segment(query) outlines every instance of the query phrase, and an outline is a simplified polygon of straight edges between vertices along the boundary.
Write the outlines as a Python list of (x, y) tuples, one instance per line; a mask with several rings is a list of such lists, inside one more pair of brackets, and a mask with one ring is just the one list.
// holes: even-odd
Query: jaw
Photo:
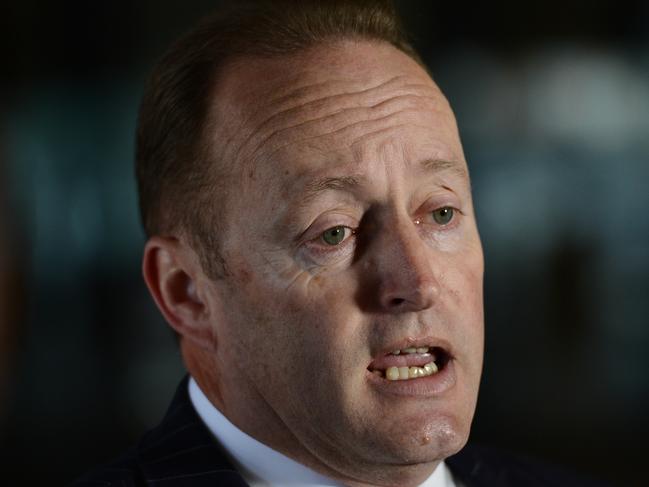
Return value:
[[(303, 429), (295, 431), (295, 436), (309, 454), (309, 461), (299, 460), (312, 468), (349, 485), (418, 485), (429, 476), (441, 461), (459, 451), (467, 441), (474, 405), (462, 404), (459, 385), (438, 397), (404, 396), (378, 389), (363, 373), (359, 379), (351, 381), (344, 386), (349, 394), (344, 402), (344, 409), (335, 413), (329, 411), (327, 405), (338, 400), (336, 396), (346, 394), (341, 385), (331, 394), (332, 388), (328, 383), (320, 383), (322, 394), (318, 399), (318, 389), (310, 391), (300, 415), (306, 410), (310, 411), (311, 424), (302, 422)], [(324, 390), (329, 393), (325, 399)]]
[(389, 423), (382, 425), (382, 431), (387, 431), (391, 441), (386, 442), (383, 434), (376, 435), (376, 431), (361, 432), (364, 444), (362, 448), (352, 445), (345, 449), (346, 453), (342, 455), (339, 443), (325, 447), (321, 444), (315, 449), (320, 455), (311, 467), (350, 486), (382, 485), (387, 486), (417, 486), (427, 479), (444, 459), (458, 452), (466, 443), (468, 435), (458, 424), (457, 419), (441, 413), (437, 413), (429, 416), (427, 421), (418, 414), (402, 415)]
[[(204, 390), (207, 384), (220, 384), (219, 388), (208, 396), (240, 429), (280, 452), (316, 471), (352, 486), (375, 485), (418, 485), (430, 475), (441, 460), (459, 451), (466, 441), (474, 405), (461, 400), (470, 388), (464, 381), (463, 370), (452, 361), (444, 366), (433, 380), (455, 375), (457, 379), (452, 387), (431, 394), (429, 384), (422, 393), (395, 391), (394, 387), (424, 387), (418, 385), (427, 378), (390, 382), (373, 374), (356, 360), (346, 362), (341, 356), (337, 365), (316, 354), (294, 355), (274, 370), (242, 368), (236, 379), (228, 375), (219, 376), (218, 370), (226, 370), (222, 362), (206, 351), (208, 357), (201, 355), (191, 361), (186, 359), (189, 370)], [(295, 363), (311, 363), (311, 374), (300, 374), (291, 382), (280, 378), (288, 377)], [(231, 364), (242, 356), (240, 350), (233, 348), (226, 359)], [(297, 388), (304, 393), (287, 404), (286, 395)], [(251, 397), (257, 405), (253, 415), (248, 408), (235, 406), (251, 403)], [(318, 370), (330, 371), (315, 381), (313, 373)], [(214, 397), (214, 392), (229, 391), (224, 398)], [(332, 409), (330, 404), (337, 404), (342, 407)]]

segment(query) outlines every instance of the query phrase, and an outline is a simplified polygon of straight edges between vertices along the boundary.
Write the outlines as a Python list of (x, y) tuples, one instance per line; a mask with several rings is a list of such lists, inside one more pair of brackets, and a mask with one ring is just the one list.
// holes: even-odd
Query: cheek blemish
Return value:
[(245, 284), (249, 283), (251, 279), (251, 275), (249, 271), (246, 269), (240, 269), (238, 270), (238, 274), (241, 284)]
[(425, 446), (429, 444), (431, 441), (431, 437), (428, 435), (424, 435), (421, 439), (421, 443), (420, 441), (421, 446)]
[(243, 285), (250, 284), (252, 277), (252, 271), (248, 265), (241, 261), (237, 262), (235, 259), (231, 259), (230, 266), (231, 273), (236, 279), (239, 284)]

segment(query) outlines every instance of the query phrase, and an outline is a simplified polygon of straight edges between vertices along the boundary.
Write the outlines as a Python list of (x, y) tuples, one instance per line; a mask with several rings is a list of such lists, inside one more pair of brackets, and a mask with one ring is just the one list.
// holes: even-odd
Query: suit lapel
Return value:
[(145, 483), (160, 487), (173, 486), (199, 487), (204, 486), (221, 486), (244, 487), (248, 485), (226, 458), (209, 432), (205, 427), (192, 406), (188, 394), (188, 377), (186, 377), (179, 386), (173, 401), (162, 422), (144, 437), (138, 447), (138, 461)]
[(564, 485), (574, 487), (587, 487), (603, 486), (604, 484), (587, 479), (573, 473), (523, 457), (475, 445), (467, 445), (457, 454), (448, 458), (446, 462), (455, 477), (468, 487), (546, 487), (550, 485)]
[(451, 471), (455, 479), (459, 480), (463, 486), (470, 487), (493, 487), (503, 485), (498, 478), (497, 474), (487, 463), (483, 462), (479, 455), (469, 446), (465, 446), (459, 453), (446, 459), (445, 462)]

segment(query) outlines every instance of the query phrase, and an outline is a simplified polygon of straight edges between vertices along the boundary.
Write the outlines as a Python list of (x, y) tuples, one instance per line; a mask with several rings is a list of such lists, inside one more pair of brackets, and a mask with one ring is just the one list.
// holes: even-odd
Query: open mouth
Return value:
[(389, 381), (406, 380), (411, 380), (425, 377), (437, 374), (445, 368), (451, 358), (450, 354), (442, 347), (432, 346), (424, 346), (420, 347), (411, 347), (390, 352), (372, 361), (368, 368), (370, 372)]

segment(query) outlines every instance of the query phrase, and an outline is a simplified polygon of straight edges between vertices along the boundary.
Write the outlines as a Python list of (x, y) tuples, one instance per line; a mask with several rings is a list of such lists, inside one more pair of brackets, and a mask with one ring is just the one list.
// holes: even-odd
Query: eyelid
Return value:
[[(311, 241), (319, 241), (323, 240), (325, 233), (330, 230), (337, 228), (345, 228), (346, 232), (344, 239), (338, 245), (342, 244), (344, 242), (350, 238), (350, 237), (355, 235), (357, 229), (347, 225), (336, 225), (329, 227), (324, 230), (316, 235)], [(336, 245), (328, 245), (325, 241), (324, 246), (332, 247)]]
[[(434, 228), (434, 230), (442, 232), (452, 230), (460, 224), (460, 216), (464, 216), (464, 212), (455, 205), (451, 204), (443, 204), (441, 205), (437, 205), (433, 208), (425, 211), (420, 214), (422, 216), (417, 216), (414, 221), (417, 226), (422, 225), (426, 225)], [(448, 208), (453, 210), (453, 215), (450, 221), (445, 224), (441, 224), (435, 221), (433, 213), (444, 208)]]
[(336, 211), (320, 216), (312, 221), (305, 230), (296, 237), (296, 241), (301, 243), (312, 240), (319, 237), (326, 231), (336, 227), (346, 227), (355, 230), (357, 226), (357, 219), (347, 214)]
[[(301, 242), (300, 247), (309, 256), (309, 260), (314, 264), (319, 265), (336, 261), (350, 255), (354, 247), (354, 241), (358, 228), (350, 224), (343, 224), (340, 222), (332, 222), (335, 224), (313, 225), (304, 233), (305, 237)], [(342, 241), (336, 245), (327, 244), (323, 239), (324, 232), (337, 227), (344, 227), (348, 233)]]

